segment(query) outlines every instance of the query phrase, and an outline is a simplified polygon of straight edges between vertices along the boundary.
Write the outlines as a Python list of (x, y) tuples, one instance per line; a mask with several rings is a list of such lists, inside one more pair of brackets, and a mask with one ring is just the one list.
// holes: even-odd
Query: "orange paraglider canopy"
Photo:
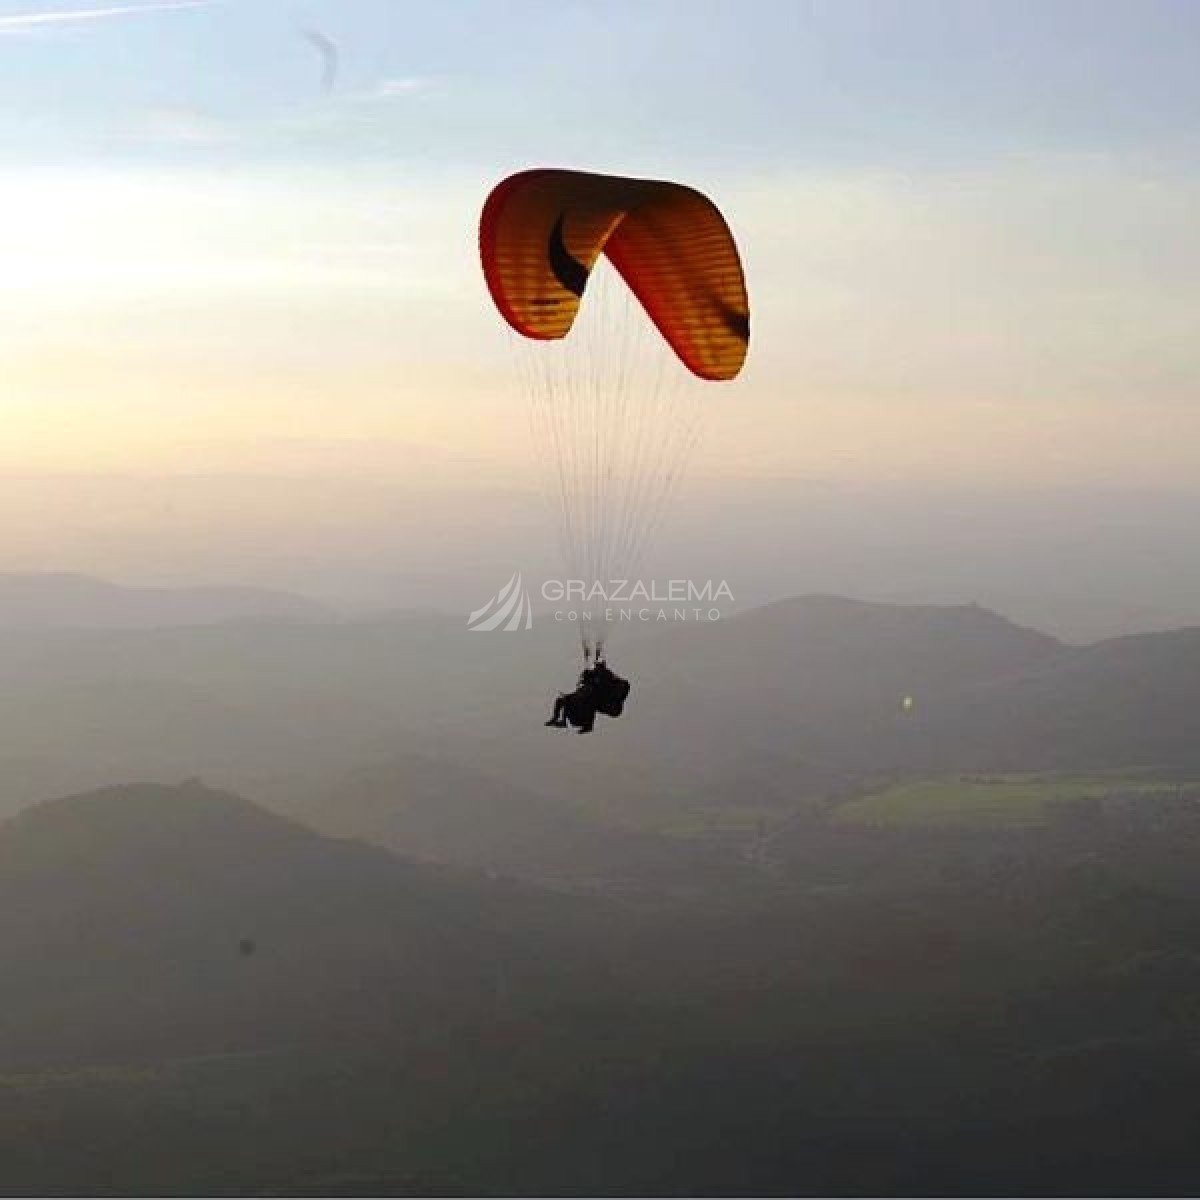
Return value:
[(555, 169), (523, 171), (504, 180), (488, 196), (480, 223), (480, 250), (486, 282), (499, 311), (516, 331), (532, 339), (562, 339), (572, 326), (591, 271), (601, 252), (608, 257), (679, 358), (695, 375), (711, 381), (735, 378), (744, 363), (749, 339), (749, 305), (740, 259), (730, 229), (716, 206), (700, 192), (679, 184)]

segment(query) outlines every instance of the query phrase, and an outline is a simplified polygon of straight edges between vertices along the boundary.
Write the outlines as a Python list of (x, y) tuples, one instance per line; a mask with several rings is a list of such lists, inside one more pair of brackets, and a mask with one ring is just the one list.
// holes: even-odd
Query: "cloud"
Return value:
[(236, 140), (232, 131), (229, 127), (195, 110), (180, 108), (157, 108), (148, 111), (130, 136), (133, 140), (138, 140), (179, 145), (210, 146), (230, 144)]
[(389, 99), (405, 96), (424, 89), (428, 86), (428, 81), (424, 79), (415, 77), (386, 80), (380, 83), (373, 92), (373, 97), (379, 99)]
[(155, 2), (138, 5), (115, 5), (93, 8), (17, 14), (0, 17), (0, 34), (23, 32), (50, 25), (83, 23), (125, 16), (208, 7), (213, 4), (215, 0), (155, 0)]

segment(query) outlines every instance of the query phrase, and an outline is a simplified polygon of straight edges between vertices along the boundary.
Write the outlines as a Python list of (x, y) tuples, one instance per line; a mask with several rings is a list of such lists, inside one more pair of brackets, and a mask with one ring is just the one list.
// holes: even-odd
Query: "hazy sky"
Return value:
[[(695, 476), (738, 490), (748, 478), (859, 486), (1193, 488), (1200, 466), (1200, 6), (1190, 3), (849, 2), (407, 3), (396, 0), (215, 0), (209, 3), (0, 3), (0, 347), (5, 365), (2, 471), (14, 496), (0, 544), (15, 566), (66, 567), (188, 574), (170, 548), (213, 541), (194, 573), (218, 573), (215, 545), (230, 534), (229, 573), (278, 545), (302, 557), (304, 522), (316, 522), (333, 541), (358, 527), (370, 558), (370, 527), (413, 511), (413, 535), (438, 534), (435, 498), (449, 497), (446, 521), (486, 539), (487, 505), (470, 508), (466, 491), (523, 489), (528, 452), (502, 329), (478, 278), (474, 227), (485, 191), (506, 172), (551, 163), (683, 179), (711, 193), (727, 212), (743, 250), (753, 296), (754, 338), (747, 372), (714, 400)], [(182, 543), (171, 522), (182, 478), (220, 477), (203, 502)], [(320, 51), (301, 30), (316, 31), (338, 47), (337, 79), (327, 93)], [(57, 508), (27, 480), (69, 476)], [(148, 501), (128, 479), (173, 479)]]

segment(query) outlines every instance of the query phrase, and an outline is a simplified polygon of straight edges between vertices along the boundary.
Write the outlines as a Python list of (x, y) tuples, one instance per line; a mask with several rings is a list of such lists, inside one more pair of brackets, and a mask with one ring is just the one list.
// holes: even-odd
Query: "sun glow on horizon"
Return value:
[[(505, 338), (478, 277), (473, 226), (485, 182), (473, 174), (400, 181), (383, 172), (91, 171), (13, 170), (0, 177), (7, 219), (0, 227), (0, 292), (9, 314), (0, 341), (6, 361), (5, 435), (0, 471), (226, 469), (288, 461), (273, 445), (330, 443), (335, 469), (347, 470), (345, 444), (423, 446), (484, 463), (515, 481), (530, 449)], [(722, 189), (746, 257), (754, 308), (752, 353), (743, 380), (714, 389), (698, 471), (730, 477), (790, 474), (868, 480), (1084, 481), (1114, 475), (1151, 481), (1194, 477), (1197, 418), (1179, 399), (1197, 372), (1190, 335), (1197, 313), (1185, 289), (1200, 252), (1188, 215), (1199, 188), (1188, 180), (1129, 179), (1115, 164), (1059, 158), (914, 181), (857, 172), (736, 177)], [(1066, 240), (1050, 233), (1047, 215), (1097, 197)], [(1138, 246), (1105, 240), (1136, 211), (1140, 225)], [(1147, 257), (1169, 244), (1152, 279), (1146, 281)], [(210, 447), (209, 459), (197, 464), (194, 446)]]

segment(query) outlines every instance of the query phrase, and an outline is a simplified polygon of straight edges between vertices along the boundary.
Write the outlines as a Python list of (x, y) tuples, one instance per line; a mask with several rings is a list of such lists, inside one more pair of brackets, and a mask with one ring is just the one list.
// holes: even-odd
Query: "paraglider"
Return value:
[(603, 659), (598, 657), (592, 667), (583, 669), (574, 693), (561, 694), (556, 698), (551, 718), (544, 723), (548, 726), (563, 728), (574, 725), (581, 734), (591, 733), (597, 713), (615, 718), (620, 716), (631, 688), (630, 683), (614, 674)]
[[(590, 596), (597, 583), (633, 578), (698, 438), (699, 397), (710, 383), (733, 380), (744, 365), (749, 341), (749, 304), (739, 253), (724, 217), (709, 197), (683, 184), (558, 169), (535, 169), (514, 174), (494, 187), (483, 208), (478, 237), (484, 277), (496, 309), (528, 349), (521, 361), (550, 504), (557, 511), (560, 546), (566, 569)], [(619, 717), (630, 688), (603, 663), (614, 617), (607, 605), (579, 613), (578, 625), (586, 670), (574, 692), (559, 697), (548, 725), (591, 731), (596, 712)]]

